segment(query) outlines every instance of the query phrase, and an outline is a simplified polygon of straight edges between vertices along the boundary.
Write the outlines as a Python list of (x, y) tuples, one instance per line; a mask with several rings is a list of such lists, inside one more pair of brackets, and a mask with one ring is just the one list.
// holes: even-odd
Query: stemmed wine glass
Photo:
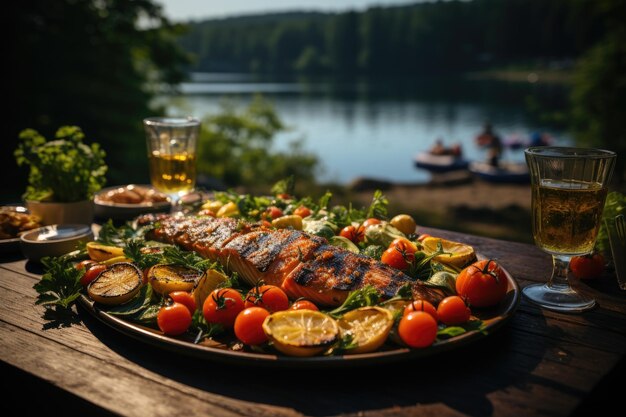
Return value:
[(146, 137), (151, 182), (155, 189), (168, 195), (172, 204), (172, 212), (178, 212), (181, 197), (193, 190), (196, 182), (196, 158), (200, 125), (200, 120), (190, 117), (151, 117), (143, 120)]
[(553, 261), (552, 277), (545, 283), (529, 285), (523, 289), (524, 295), (537, 304), (548, 309), (563, 312), (582, 312), (595, 306), (595, 300), (577, 292), (572, 288), (568, 280), (569, 266), (570, 259), (574, 256), (590, 253), (595, 246), (607, 193), (607, 186), (613, 170), (616, 154), (609, 150), (541, 146), (525, 149), (525, 157), (530, 171), (532, 192), (532, 221), (534, 241), (539, 248), (552, 255)]

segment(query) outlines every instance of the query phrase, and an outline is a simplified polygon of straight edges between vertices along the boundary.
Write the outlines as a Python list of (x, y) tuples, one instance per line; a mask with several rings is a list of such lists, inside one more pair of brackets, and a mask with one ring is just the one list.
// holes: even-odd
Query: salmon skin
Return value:
[(146, 215), (138, 218), (138, 225), (154, 223), (156, 227), (148, 233), (147, 238), (178, 245), (188, 250), (194, 251), (204, 257), (219, 261), (230, 273), (235, 272), (251, 286), (261, 281), (281, 287), (292, 300), (303, 297), (323, 306), (332, 307), (341, 305), (350, 292), (370, 285), (377, 289), (383, 299), (392, 298), (403, 285), (410, 284), (414, 299), (424, 299), (436, 305), (444, 296), (439, 290), (429, 287), (397, 270), (372, 258), (330, 245), (326, 239), (290, 229), (271, 229), (258, 224), (248, 223), (229, 218), (195, 217), (178, 217), (163, 215)]

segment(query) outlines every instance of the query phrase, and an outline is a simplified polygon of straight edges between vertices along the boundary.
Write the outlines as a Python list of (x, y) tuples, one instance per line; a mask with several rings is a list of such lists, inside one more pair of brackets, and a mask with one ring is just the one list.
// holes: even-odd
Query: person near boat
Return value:
[(433, 145), (430, 150), (430, 154), (435, 155), (451, 155), (457, 157), (461, 157), (462, 153), (462, 149), (460, 144), (456, 143), (449, 147), (444, 146), (442, 139), (438, 138)]
[(494, 131), (491, 123), (487, 122), (484, 126), (483, 130), (476, 138), (476, 142), (479, 146), (487, 149), (487, 160), (490, 165), (494, 167), (498, 167), (500, 158), (502, 154), (503, 148), (502, 141), (499, 136)]

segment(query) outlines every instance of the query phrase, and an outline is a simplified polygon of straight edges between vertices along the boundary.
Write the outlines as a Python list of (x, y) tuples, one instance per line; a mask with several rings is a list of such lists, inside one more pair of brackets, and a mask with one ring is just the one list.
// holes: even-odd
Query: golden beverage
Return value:
[(163, 155), (156, 151), (149, 156), (149, 164), (151, 180), (152, 185), (158, 190), (165, 193), (170, 194), (178, 193), (193, 190), (196, 180), (196, 156), (184, 153), (169, 155)]
[(590, 252), (594, 247), (599, 229), (601, 217), (607, 193), (607, 188), (595, 183), (555, 180), (544, 180), (538, 185), (533, 183), (532, 190), (532, 201), (533, 233), (535, 241), (538, 246), (551, 253), (576, 255)]

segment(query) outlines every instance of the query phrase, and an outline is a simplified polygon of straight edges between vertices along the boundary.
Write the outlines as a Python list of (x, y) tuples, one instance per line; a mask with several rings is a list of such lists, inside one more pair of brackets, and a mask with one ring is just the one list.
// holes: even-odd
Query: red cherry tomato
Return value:
[(293, 303), (290, 307), (289, 309), (292, 310), (308, 310), (319, 311), (319, 308), (312, 302), (308, 300), (302, 299), (303, 300), (298, 300)]
[(362, 227), (365, 229), (368, 227), (373, 225), (382, 223), (383, 222), (379, 219), (375, 218), (368, 218), (362, 223)]
[(443, 299), (439, 304), (437, 308), (437, 316), (441, 322), (447, 325), (454, 325), (466, 323), (469, 319), (471, 315), (471, 312), (461, 297), (457, 296), (450, 296)]
[(197, 308), (195, 298), (189, 292), (183, 291), (175, 291), (170, 293), (169, 292), (169, 297), (174, 301), (182, 304), (186, 306), (189, 310), (192, 315), (193, 315)]
[(275, 206), (271, 206), (266, 209), (264, 217), (267, 219), (271, 219), (272, 220), (284, 216), (283, 211), (279, 208)]
[(396, 248), (401, 251), (414, 254), (417, 250), (417, 246), (412, 242), (406, 238), (402, 237), (401, 237), (394, 239), (391, 243), (388, 248)]
[(215, 289), (206, 299), (203, 305), (203, 314), (208, 323), (220, 324), (227, 328), (232, 327), (237, 316), (244, 308), (244, 302), (240, 293), (232, 288)]
[(246, 296), (245, 301), (245, 308), (256, 306), (264, 308), (272, 312), (287, 310), (289, 307), (289, 299), (285, 292), (279, 287), (272, 285), (260, 285), (262, 286), (255, 287), (250, 290)]
[(421, 311), (412, 311), (402, 317), (398, 326), (398, 333), (403, 342), (409, 346), (415, 348), (422, 348), (430, 346), (436, 338), (438, 328), (436, 320), (428, 313)]
[(158, 326), (164, 334), (173, 336), (182, 334), (186, 332), (192, 322), (192, 315), (187, 307), (181, 303), (174, 302), (170, 304), (162, 307), (157, 314), (157, 322)]
[(457, 294), (467, 301), (471, 307), (490, 307), (496, 305), (505, 297), (508, 286), (508, 281), (506, 275), (497, 262), (490, 260), (481, 260), (474, 263), (462, 270), (459, 274), (456, 281), (456, 288)]
[(605, 259), (603, 255), (597, 252), (591, 254), (572, 257), (570, 261), (570, 270), (575, 277), (579, 279), (592, 279), (601, 277), (604, 272), (605, 266)]
[(358, 243), (364, 240), (365, 236), (363, 226), (356, 227), (353, 225), (349, 225), (345, 227), (340, 231), (340, 236), (344, 237), (350, 240), (354, 243)]
[(311, 211), (308, 207), (304, 206), (299, 206), (299, 207), (295, 209), (293, 214), (297, 215), (303, 218), (310, 216), (312, 212)]
[(403, 316), (405, 316), (409, 313), (415, 311), (422, 311), (427, 313), (431, 315), (436, 321), (438, 320), (437, 311), (435, 307), (429, 302), (424, 300), (414, 300), (409, 304), (405, 307), (404, 311)]
[(413, 262), (414, 258), (414, 253), (406, 252), (395, 247), (391, 247), (384, 251), (381, 257), (381, 262), (400, 270), (404, 270), (408, 268), (409, 263)]
[(75, 265), (75, 268), (79, 270), (85, 270), (94, 265), (98, 263), (97, 262), (90, 259), (86, 260), (84, 260), (80, 262)]
[(107, 266), (105, 265), (95, 263), (87, 269), (83, 275), (80, 279), (81, 285), (86, 286), (98, 277), (100, 273), (107, 269)]
[(249, 307), (240, 312), (237, 316), (234, 325), (234, 332), (237, 338), (242, 342), (249, 345), (257, 345), (266, 341), (267, 337), (262, 327), (263, 322), (270, 314), (266, 309), (259, 307)]

